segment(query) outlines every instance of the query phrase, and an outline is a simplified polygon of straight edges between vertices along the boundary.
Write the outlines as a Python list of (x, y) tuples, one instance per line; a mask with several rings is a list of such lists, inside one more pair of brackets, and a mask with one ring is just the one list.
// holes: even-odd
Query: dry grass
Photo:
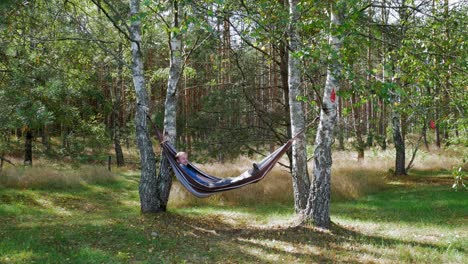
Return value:
[(24, 189), (46, 188), (57, 189), (81, 187), (86, 184), (102, 184), (115, 182), (117, 178), (114, 174), (102, 167), (86, 165), (74, 170), (66, 169), (59, 169), (49, 166), (19, 167), (9, 167), (3, 170), (0, 176), (0, 185), (6, 187)]
[[(363, 161), (358, 162), (354, 152), (346, 151), (335, 151), (333, 155), (332, 182), (332, 199), (337, 200), (354, 199), (386, 188), (388, 180), (389, 172), (394, 166), (394, 150), (383, 151), (379, 150), (367, 150)], [(264, 180), (237, 190), (217, 194), (205, 199), (196, 199), (176, 181), (171, 192), (170, 206), (186, 206), (216, 204), (236, 205), (246, 203), (280, 203), (292, 201), (292, 184), (290, 172), (285, 168), (277, 165), (273, 170)], [(420, 149), (414, 162), (414, 169), (423, 170), (449, 170), (456, 166), (461, 166), (462, 158), (465, 154), (458, 151), (434, 151), (428, 152)], [(239, 175), (246, 169), (250, 168), (253, 161), (246, 157), (241, 157), (225, 164), (215, 163), (199, 164), (200, 168), (214, 175), (226, 177)], [(312, 165), (310, 162), (309, 167), (310, 175), (312, 175)], [(407, 155), (409, 160), (411, 154), (409, 148)], [(284, 159), (283, 164), (288, 162)]]
[[(171, 205), (176, 206), (212, 204), (219, 204), (234, 205), (246, 203), (280, 203), (289, 202), (293, 200), (291, 175), (287, 169), (277, 165), (269, 175), (263, 180), (257, 183), (239, 189), (218, 194), (206, 199), (196, 199), (189, 193), (176, 181), (171, 192)], [(381, 189), (385, 186), (385, 170), (378, 169), (377, 164), (374, 169), (357, 167), (355, 162), (336, 162), (333, 167), (332, 180), (332, 191), (334, 199), (347, 199), (356, 198), (371, 192)], [(229, 176), (236, 176), (251, 166), (252, 161), (244, 156), (234, 161), (226, 164), (213, 163), (200, 165), (202, 169), (214, 175)], [(309, 167), (313, 168), (311, 163)]]
[[(230, 205), (246, 203), (259, 203), (286, 202), (292, 200), (291, 183), (291, 177), (287, 169), (277, 165), (270, 174), (263, 180), (257, 183), (249, 185), (239, 189), (217, 194), (205, 199), (196, 199), (177, 182), (175, 182), (171, 191), (170, 204), (177, 206), (192, 205), (215, 204), (225, 204)], [(249, 158), (241, 157), (228, 163), (214, 163), (198, 164), (201, 169), (208, 172), (213, 175), (228, 177), (240, 175), (242, 172), (251, 167), (252, 162)]]
[[(364, 161), (358, 162), (356, 158), (356, 153), (351, 151), (335, 151), (333, 155), (332, 190), (332, 196), (333, 200), (354, 199), (385, 188), (389, 171), (394, 165), (394, 149), (383, 151), (377, 149), (366, 151)], [(68, 188), (80, 186), (89, 183), (96, 183), (100, 184), (115, 181), (117, 177), (101, 166), (82, 166), (78, 168), (71, 168), (68, 164), (51, 165), (50, 161), (43, 159), (35, 159), (35, 167), (6, 167), (0, 175), (0, 185), (16, 188)], [(184, 206), (212, 204), (220, 204), (233, 205), (247, 203), (284, 203), (293, 201), (291, 176), (288, 169), (277, 165), (273, 170), (264, 180), (240, 189), (214, 195), (206, 199), (196, 199), (182, 187), (179, 183), (175, 181), (171, 194), (170, 206)], [(414, 164), (414, 169), (427, 171), (445, 169), (450, 171), (453, 167), (463, 165), (462, 158), (467, 156), (465, 147), (461, 149), (438, 150), (433, 147), (429, 153), (422, 148), (417, 154)], [(246, 169), (250, 168), (253, 160), (246, 157), (241, 157), (233, 161), (225, 163), (211, 163), (199, 164), (202, 169), (212, 174), (226, 177), (239, 175)], [(407, 155), (409, 161), (411, 154), (411, 148), (409, 145)], [(312, 175), (312, 165), (310, 162), (309, 167), (310, 175)], [(21, 164), (20, 160), (14, 160), (16, 164)], [(283, 163), (287, 163), (287, 159), (283, 159)]]

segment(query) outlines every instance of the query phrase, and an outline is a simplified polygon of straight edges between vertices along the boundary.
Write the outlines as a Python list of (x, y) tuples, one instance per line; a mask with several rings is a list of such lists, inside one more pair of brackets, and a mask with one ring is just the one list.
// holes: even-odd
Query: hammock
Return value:
[(180, 166), (175, 157), (177, 151), (173, 145), (168, 141), (163, 139), (162, 135), (159, 130), (151, 120), (149, 121), (154, 127), (156, 135), (160, 143), (163, 152), (175, 174), (176, 177), (185, 188), (194, 195), (200, 198), (207, 197), (216, 193), (236, 189), (262, 180), (273, 168), (282, 156), (285, 153), (289, 150), (295, 138), (303, 132), (305, 128), (298, 133), (283, 145), (267, 156), (262, 160), (256, 164), (259, 169), (251, 169), (244, 172), (240, 175), (236, 177), (221, 178), (210, 175), (202, 171), (190, 162), (186, 166), (196, 172), (196, 178), (190, 175)]

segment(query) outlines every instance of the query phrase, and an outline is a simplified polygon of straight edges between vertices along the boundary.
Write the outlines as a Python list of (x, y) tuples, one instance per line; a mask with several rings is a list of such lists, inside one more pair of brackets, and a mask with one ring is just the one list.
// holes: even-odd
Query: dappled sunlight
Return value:
[[(80, 189), (37, 190), (0, 189), (0, 214), (7, 224), (8, 228), (0, 228), (0, 235), (9, 241), (9, 247), (3, 247), (2, 255), (13, 257), (16, 250), (26, 243), (31, 260), (47, 262), (50, 253), (54, 258), (92, 260), (98, 263), (109, 261), (124, 262), (147, 260), (152, 263), (165, 262), (182, 262), (186, 259), (197, 263), (220, 262), (231, 259), (241, 262), (276, 262), (299, 263), (322, 262), (371, 262), (382, 263), (435, 261), (442, 263), (461, 263), (465, 252), (467, 233), (463, 228), (463, 193), (451, 191), (443, 186), (432, 186), (424, 182), (419, 185), (406, 184), (397, 188), (391, 186), (382, 191), (349, 201), (337, 200), (332, 203), (332, 230), (326, 231), (309, 226), (298, 226), (299, 218), (295, 215), (292, 201), (280, 202), (239, 203), (246, 197), (236, 197), (233, 201), (218, 195), (208, 199), (194, 199), (188, 195), (189, 202), (198, 201), (196, 205), (186, 204), (184, 200), (172, 201), (168, 212), (152, 215), (141, 215), (139, 209), (137, 174), (125, 172), (117, 182), (106, 184), (90, 184)], [(174, 198), (186, 199), (176, 193)]]
[(284, 256), (283, 256), (279, 253), (268, 252), (268, 251), (260, 247), (258, 247), (250, 245), (241, 245), (240, 244), (239, 249), (245, 253), (249, 254), (258, 258), (263, 261), (268, 262), (276, 262), (285, 261)]
[[(24, 263), (31, 262), (33, 258), (34, 254), (35, 253), (29, 250), (25, 250), (23, 251), (15, 251), (9, 252), (8, 256), (1, 256), (4, 254), (0, 254), (0, 263)], [(8, 247), (8, 245), (3, 245), (1, 241), (0, 244), (0, 248)], [(0, 253), (2, 253), (1, 249)]]
[(189, 207), (182, 207), (175, 209), (170, 209), (176, 212), (185, 214), (201, 216), (201, 215), (213, 217), (233, 226), (249, 226), (261, 228), (266, 228), (274, 226), (287, 226), (292, 225), (297, 222), (293, 212), (294, 212), (292, 208), (284, 208), (284, 206), (279, 205), (276, 209), (274, 204), (270, 207), (256, 205), (246, 206), (238, 206), (234, 207), (228, 206), (201, 206)]
[(40, 199), (36, 199), (37, 204), (38, 203), (45, 208), (49, 209), (57, 215), (60, 216), (71, 216), (72, 214), (72, 212), (68, 210), (67, 209), (53, 204), (53, 202), (49, 200), (38, 198)]
[(250, 238), (248, 239), (242, 238), (237, 239), (242, 242), (247, 242), (278, 250), (281, 250), (288, 253), (299, 254), (313, 254), (318, 255), (322, 254), (323, 248), (319, 247), (309, 244), (303, 244), (287, 242), (279, 240)]
[[(379, 220), (368, 219), (367, 221), (340, 217), (335, 216), (334, 221), (338, 224), (348, 227), (354, 230), (358, 230), (365, 235), (378, 235), (384, 237), (401, 240), (401, 241), (409, 243), (427, 243), (428, 246), (435, 246), (465, 240), (468, 238), (468, 232), (462, 229), (428, 224), (419, 224), (416, 228), (414, 224), (398, 222), (399, 221), (391, 222), (383, 222)], [(456, 246), (461, 249), (460, 245)]]
[(110, 172), (103, 167), (87, 165), (81, 166), (79, 170), (68, 168), (60, 168), (48, 165), (37, 165), (33, 167), (9, 167), (3, 170), (0, 175), (0, 185), (10, 188), (25, 189), (63, 189), (78, 188), (86, 186), (88, 184), (110, 184), (118, 181), (119, 177), (115, 174)]

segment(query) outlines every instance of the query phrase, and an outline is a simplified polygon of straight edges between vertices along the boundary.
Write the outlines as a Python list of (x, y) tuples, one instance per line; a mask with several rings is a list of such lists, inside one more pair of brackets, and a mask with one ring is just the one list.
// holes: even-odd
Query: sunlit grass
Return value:
[(78, 169), (70, 169), (56, 168), (52, 166), (17, 167), (10, 167), (3, 170), (0, 174), (0, 186), (11, 188), (26, 189), (53, 189), (76, 188), (88, 184), (110, 184), (117, 181), (117, 176), (104, 168), (105, 167), (92, 166), (86, 165), (88, 166), (82, 166)]
[[(466, 198), (467, 192), (455, 192), (450, 188), (449, 169), (426, 170), (416, 169), (407, 178), (385, 180), (385, 167), (379, 169), (376, 164), (369, 164), (362, 168), (349, 162), (340, 162), (337, 156), (333, 185), (340, 181), (347, 181), (340, 188), (355, 188), (360, 190), (351, 195), (334, 196), (332, 203), (332, 220), (334, 224), (330, 232), (309, 227), (297, 227), (292, 200), (274, 197), (277, 192), (287, 192), (284, 197), (290, 195), (292, 189), (280, 185), (290, 181), (289, 177), (273, 174), (263, 182), (250, 186), (242, 192), (200, 200), (173, 192), (168, 213), (144, 216), (139, 213), (138, 172), (120, 171), (116, 180), (105, 183), (91, 183), (85, 182), (78, 187), (68, 188), (27, 188), (23, 189), (0, 187), (0, 263), (177, 263), (186, 261), (190, 263), (263, 263), (267, 262), (284, 263), (348, 262), (381, 263), (464, 263), (467, 256), (468, 236), (466, 229), (468, 210)], [(382, 176), (383, 180), (376, 185), (368, 184), (369, 178)], [(258, 200), (249, 193), (256, 191), (262, 198)], [(260, 192), (269, 188), (280, 188), (271, 192)], [(248, 161), (242, 161), (236, 166), (244, 166)], [(370, 186), (376, 186), (372, 193)]]

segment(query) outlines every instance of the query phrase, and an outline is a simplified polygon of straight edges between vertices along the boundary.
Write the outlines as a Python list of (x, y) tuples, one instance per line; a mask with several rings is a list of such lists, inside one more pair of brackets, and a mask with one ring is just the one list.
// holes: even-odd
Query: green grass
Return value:
[(466, 228), (468, 212), (467, 192), (453, 192), (447, 184), (435, 184), (436, 179), (444, 177), (439, 173), (417, 171), (403, 181), (393, 181), (386, 190), (351, 201), (332, 202), (332, 219), (334, 223), (332, 231), (324, 231), (309, 227), (298, 227), (294, 225), (294, 214), (291, 203), (247, 204), (232, 206), (213, 205), (171, 208), (167, 213), (145, 216), (140, 215), (138, 199), (138, 176), (133, 173), (122, 174), (122, 178), (116, 182), (105, 184), (84, 185), (78, 188), (49, 190), (45, 189), (25, 190), (0, 188), (0, 263), (178, 263), (182, 262), (197, 263), (227, 262), (236, 263), (254, 262), (289, 263), (329, 262), (436, 263), (463, 263), (467, 256), (466, 249), (468, 245)]

